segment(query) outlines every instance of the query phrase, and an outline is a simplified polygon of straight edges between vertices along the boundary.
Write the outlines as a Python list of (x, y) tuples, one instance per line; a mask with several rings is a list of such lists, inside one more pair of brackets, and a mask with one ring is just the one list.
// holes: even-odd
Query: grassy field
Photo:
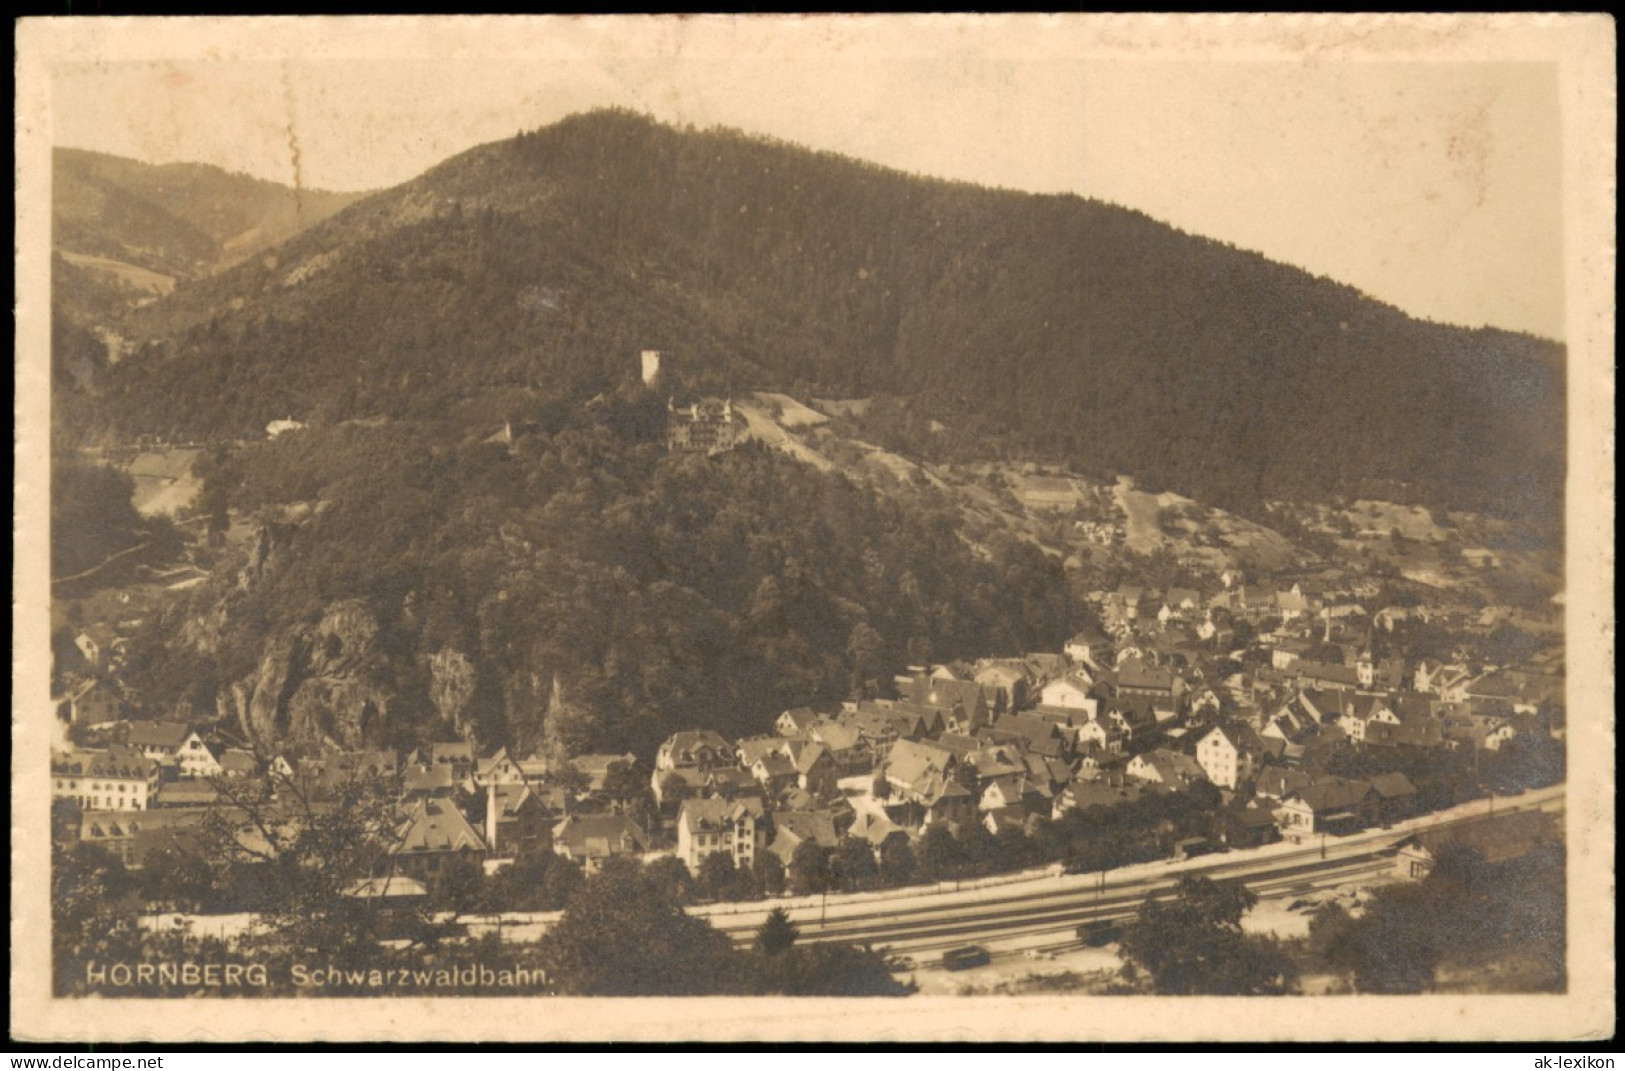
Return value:
[(114, 275), (119, 281), (132, 288), (159, 296), (168, 295), (175, 287), (175, 278), (124, 262), (91, 255), (62, 251), (61, 255), (69, 262), (77, 266)]

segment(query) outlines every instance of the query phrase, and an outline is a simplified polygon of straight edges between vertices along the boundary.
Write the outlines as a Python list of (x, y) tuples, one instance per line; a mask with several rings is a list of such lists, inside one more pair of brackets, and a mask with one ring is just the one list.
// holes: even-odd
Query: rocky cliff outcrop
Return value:
[(429, 698), (442, 720), (460, 736), (465, 736), (469, 728), (468, 713), (477, 685), (477, 669), (465, 654), (451, 647), (444, 647), (428, 659), (431, 677)]
[(255, 674), (233, 686), (232, 700), (246, 735), (262, 750), (301, 752), (333, 747), (356, 749), (375, 742), (387, 722), (394, 693), (381, 671), (384, 662), (376, 648), (379, 625), (372, 612), (356, 599), (330, 605), (318, 624), (270, 638)]

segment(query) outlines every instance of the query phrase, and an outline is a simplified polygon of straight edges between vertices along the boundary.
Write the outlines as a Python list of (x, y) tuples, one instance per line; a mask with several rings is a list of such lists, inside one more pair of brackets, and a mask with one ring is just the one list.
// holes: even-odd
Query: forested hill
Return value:
[(284, 414), (322, 424), (350, 417), (437, 415), (499, 390), (583, 399), (625, 379), (638, 347), (670, 348), (698, 386), (765, 387), (834, 396), (897, 395), (956, 440), (1047, 456), (1086, 471), (1120, 473), (1237, 508), (1267, 497), (1319, 497), (1391, 489), (1387, 496), (1516, 516), (1556, 516), (1565, 472), (1562, 347), (1527, 336), (1422, 323), (1347, 287), (1166, 226), (1130, 210), (1069, 196), (1037, 196), (936, 181), (735, 133), (681, 131), (621, 112), (597, 112), (466, 152), (402, 186), (365, 200), (225, 274), (188, 283), (136, 314), (135, 329), (154, 344), (117, 367), (86, 426), (95, 434), (251, 435)]
[(53, 244), (59, 250), (116, 261), (171, 276), (197, 275), (283, 239), (360, 198), (359, 194), (297, 189), (206, 165), (189, 163), (157, 165), (85, 150), (58, 147), (53, 154)]
[(207, 165), (187, 163), (156, 165), (87, 150), (58, 148), (53, 151), (52, 198), (52, 280), (53, 376), (59, 413), (70, 414), (83, 407), (77, 393), (100, 378), (110, 360), (118, 360), (123, 322), (129, 311), (170, 292), (179, 283), (207, 275), (277, 243), (363, 197), (359, 194), (295, 189)]

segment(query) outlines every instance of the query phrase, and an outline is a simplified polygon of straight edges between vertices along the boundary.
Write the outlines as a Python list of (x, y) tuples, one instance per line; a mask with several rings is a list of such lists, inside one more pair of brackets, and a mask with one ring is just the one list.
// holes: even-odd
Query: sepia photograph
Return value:
[(870, 16), (25, 19), (18, 26), (11, 1032), (27, 1041), (1582, 1041), (1614, 1028), (1613, 338), (1614, 24), (1603, 16)]

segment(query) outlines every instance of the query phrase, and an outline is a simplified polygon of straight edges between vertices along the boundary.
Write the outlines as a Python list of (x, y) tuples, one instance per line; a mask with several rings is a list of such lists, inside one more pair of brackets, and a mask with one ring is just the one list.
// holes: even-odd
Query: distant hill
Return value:
[[(370, 197), (224, 273), (181, 279), (173, 293), (131, 314), (129, 328), (147, 347), (109, 375), (106, 392), (80, 415), (88, 434), (250, 435), (287, 413), (320, 423), (367, 416), (406, 418), (464, 412), (483, 420), (515, 398), (582, 400), (628, 380), (639, 347), (673, 350), (689, 384), (707, 390), (775, 388), (799, 397), (893, 395), (911, 422), (968, 449), (1025, 453), (1242, 508), (1270, 498), (1352, 496), (1380, 488), (1410, 501), (1524, 517), (1558, 517), (1564, 476), (1564, 357), (1561, 345), (1518, 334), (1421, 323), (1346, 286), (1162, 224), (1134, 211), (1072, 196), (1036, 196), (921, 178), (732, 132), (677, 130), (628, 113), (599, 111), (469, 151), (396, 188)], [(110, 195), (97, 218), (117, 217), (125, 250), (161, 236), (166, 264), (197, 258), (245, 220), (224, 211), (187, 211), (143, 186), (139, 206)], [(71, 185), (69, 223), (88, 212)], [(89, 188), (103, 172), (81, 160)]]
[(177, 278), (198, 276), (281, 241), (360, 198), (360, 194), (296, 189), (206, 165), (187, 163), (156, 165), (85, 150), (58, 148), (53, 153), (53, 200), (54, 246), (61, 252), (115, 261)]
[(105, 339), (119, 330), (126, 312), (170, 293), (179, 281), (205, 276), (277, 243), (360, 198), (362, 194), (299, 190), (196, 163), (156, 165), (86, 150), (58, 148), (53, 151), (52, 217), (53, 229), (52, 299), (54, 328), (60, 343), (55, 356), (56, 381), (68, 391), (93, 381), (110, 357)]

